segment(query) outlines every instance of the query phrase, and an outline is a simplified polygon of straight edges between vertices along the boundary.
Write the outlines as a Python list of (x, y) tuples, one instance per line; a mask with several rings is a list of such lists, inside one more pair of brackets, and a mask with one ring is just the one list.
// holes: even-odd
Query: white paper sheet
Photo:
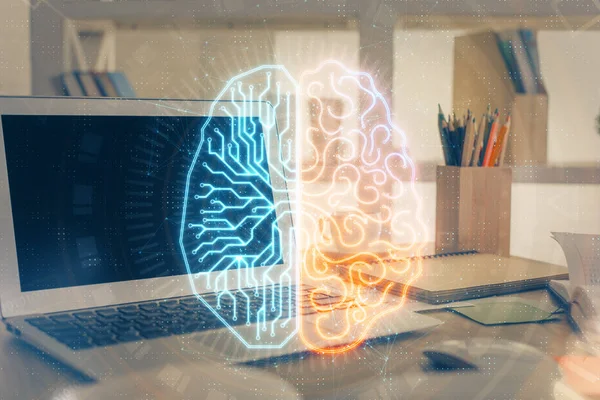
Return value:
[(563, 232), (552, 232), (552, 236), (561, 246), (564, 252), (566, 258), (569, 271), (569, 279), (572, 286), (593, 286), (600, 285), (600, 235), (571, 233)]

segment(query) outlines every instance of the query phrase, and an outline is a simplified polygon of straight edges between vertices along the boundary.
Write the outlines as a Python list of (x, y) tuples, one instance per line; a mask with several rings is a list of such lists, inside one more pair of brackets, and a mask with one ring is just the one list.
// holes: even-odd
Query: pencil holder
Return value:
[(483, 167), (466, 167), (438, 166), (436, 181), (437, 188), (436, 199), (436, 229), (435, 242), (436, 254), (473, 250), (483, 253), (491, 253), (509, 257), (510, 249), (511, 190), (512, 178), (512, 168), (504, 167), (487, 168)]

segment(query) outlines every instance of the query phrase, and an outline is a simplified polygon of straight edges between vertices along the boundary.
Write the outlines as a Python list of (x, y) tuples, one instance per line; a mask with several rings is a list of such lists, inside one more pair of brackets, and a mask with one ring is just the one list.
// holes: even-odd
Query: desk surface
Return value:
[[(331, 398), (342, 393), (351, 393), (352, 388), (364, 387), (366, 380), (376, 378), (382, 380), (386, 378), (405, 379), (407, 391), (411, 387), (410, 376), (420, 372), (426, 362), (421, 353), (424, 347), (443, 340), (479, 337), (489, 337), (520, 341), (531, 345), (550, 355), (561, 355), (577, 352), (576, 338), (563, 314), (557, 321), (540, 324), (527, 324), (486, 327), (448, 311), (440, 311), (431, 315), (444, 321), (444, 324), (427, 333), (404, 335), (382, 343), (367, 345), (350, 353), (334, 356), (312, 355), (306, 359), (264, 367), (294, 384), (300, 392), (310, 397)], [(9, 333), (2, 329), (0, 333), (0, 399), (46, 399), (57, 395), (63, 389), (80, 383), (76, 375), (59, 363), (12, 337)], [(554, 302), (544, 289), (516, 295), (547, 308), (557, 307)], [(531, 385), (523, 385), (524, 390), (533, 390), (537, 398), (548, 398), (539, 392), (550, 389), (549, 381), (555, 378), (542, 374), (534, 379), (535, 383)]]

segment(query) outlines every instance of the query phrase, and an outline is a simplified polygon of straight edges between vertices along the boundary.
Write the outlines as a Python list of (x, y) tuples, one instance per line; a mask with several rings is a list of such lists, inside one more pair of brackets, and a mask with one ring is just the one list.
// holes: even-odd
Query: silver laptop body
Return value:
[[(287, 315), (289, 324), (270, 332), (264, 346), (248, 346), (242, 338), (258, 337), (259, 324), (249, 320), (231, 327), (218, 323), (205, 324), (204, 318), (219, 322), (203, 303), (226, 308), (226, 299), (215, 298), (214, 289), (191, 277), (183, 266), (177, 236), (181, 215), (178, 195), (191, 161), (201, 123), (208, 115), (211, 102), (136, 99), (40, 98), (0, 97), (0, 308), (3, 322), (13, 334), (91, 378), (100, 379), (134, 370), (157, 367), (162, 364), (208, 359), (236, 363), (281, 357), (309, 351), (297, 333), (299, 326), (310, 327), (317, 315), (297, 312), (299, 301), (305, 288), (294, 273), (285, 292), (293, 298), (296, 309)], [(440, 321), (414, 313), (399, 312), (372, 327), (369, 338), (434, 327)], [(257, 294), (256, 287), (247, 288), (240, 274), (247, 276), (247, 270), (228, 270), (226, 284), (232, 298)], [(252, 272), (257, 276), (268, 270), (271, 277), (287, 271), (286, 258), (282, 257), (279, 264), (255, 267)], [(292, 229), (291, 213), (277, 216), (281, 229)], [(278, 148), (278, 143), (272, 141), (266, 151), (270, 158)], [(281, 239), (281, 254), (288, 254), (290, 241)], [(276, 202), (285, 200), (285, 191), (273, 191)], [(62, 325), (70, 328), (69, 334), (61, 336)], [(64, 181), (48, 182), (53, 176), (61, 176)], [(137, 143), (128, 139), (129, 135), (142, 137)], [(73, 335), (81, 330), (87, 332), (81, 339)], [(274, 288), (268, 288), (262, 295), (272, 295)], [(115, 203), (124, 214), (115, 213)]]

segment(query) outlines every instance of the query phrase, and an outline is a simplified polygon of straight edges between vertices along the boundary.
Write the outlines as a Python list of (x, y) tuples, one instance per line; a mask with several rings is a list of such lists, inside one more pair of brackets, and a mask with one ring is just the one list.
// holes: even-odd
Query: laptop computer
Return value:
[[(203, 126), (209, 116), (211, 102), (137, 99), (44, 98), (0, 97), (0, 307), (2, 320), (10, 332), (94, 380), (184, 360), (217, 360), (240, 363), (307, 352), (308, 348), (296, 334), (300, 323), (309, 326), (319, 312), (298, 311), (299, 299), (307, 289), (292, 273), (284, 288), (276, 276), (289, 269), (286, 256), (293, 241), (281, 240), (271, 264), (252, 267), (252, 277), (269, 270), (270, 287), (249, 287), (248, 268), (229, 270), (219, 289), (228, 291), (230, 299), (249, 298), (245, 312), (261, 314), (258, 319), (235, 318), (231, 304), (201, 279), (193, 279), (183, 261), (180, 237), (186, 181)], [(440, 324), (438, 320), (422, 315), (400, 311), (372, 327), (369, 338), (429, 328)], [(295, 305), (285, 316), (288, 324), (267, 334), (269, 346), (250, 346), (242, 339), (256, 337), (266, 322), (282, 317), (280, 312), (258, 311), (253, 304), (268, 299)], [(277, 210), (271, 222), (293, 227), (291, 212)], [(210, 117), (226, 128), (236, 120), (217, 112)], [(279, 148), (275, 140), (261, 152), (269, 157)], [(265, 196), (286, 196), (280, 190)], [(269, 171), (277, 167), (277, 160), (271, 160)], [(215, 177), (208, 175), (201, 178), (208, 183)], [(201, 263), (193, 273), (203, 272)], [(247, 251), (254, 250), (249, 241)]]

